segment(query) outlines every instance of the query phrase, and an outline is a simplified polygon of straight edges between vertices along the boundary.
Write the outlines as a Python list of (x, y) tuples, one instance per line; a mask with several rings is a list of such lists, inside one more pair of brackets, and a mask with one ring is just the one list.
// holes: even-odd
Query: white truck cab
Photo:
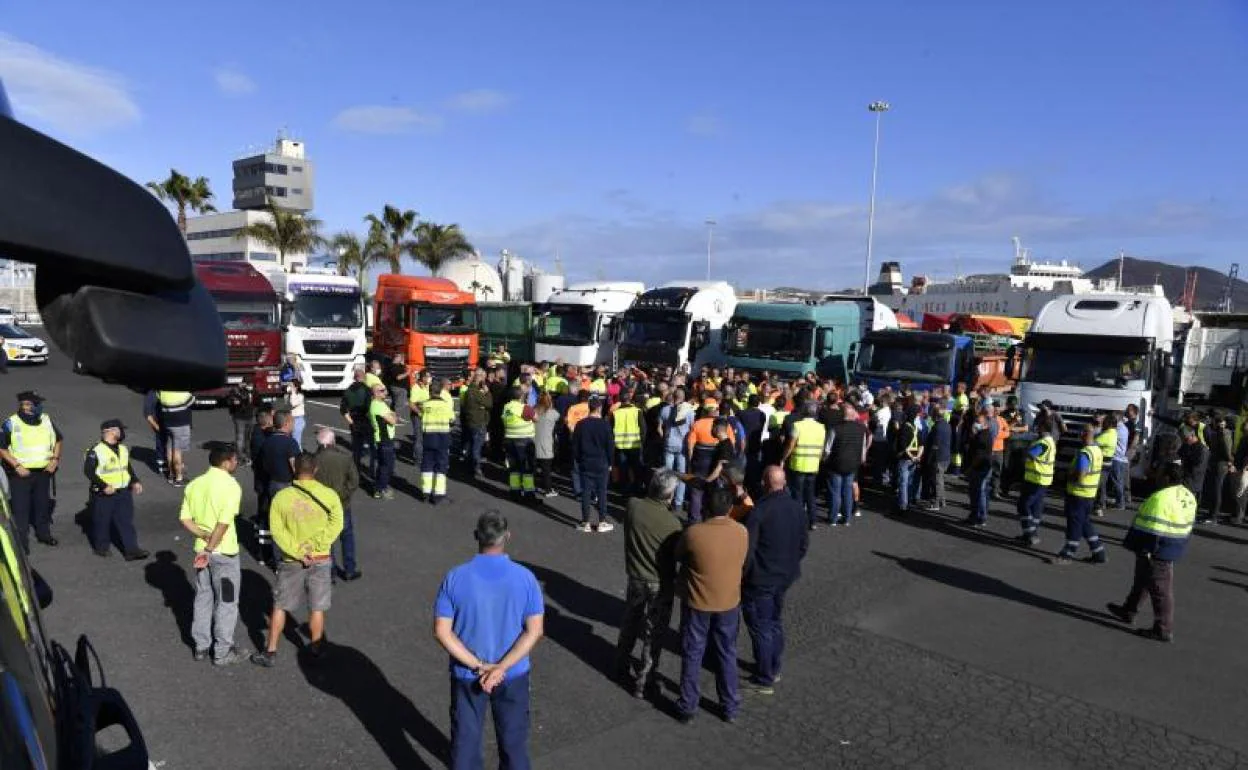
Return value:
[(1138, 405), (1144, 436), (1152, 437), (1152, 412), (1166, 413), (1173, 368), (1174, 325), (1171, 305), (1164, 297), (1129, 294), (1078, 294), (1054, 298), (1041, 309), (1020, 347), (1021, 353), (1017, 394), (1029, 426), (1041, 401), (1050, 401), (1065, 423), (1068, 431), (1062, 438), (1064, 457), (1072, 454), (1078, 431), (1099, 412), (1122, 411), (1130, 404)]
[(721, 365), (725, 358), (721, 337), (724, 327), (736, 310), (737, 300), (731, 285), (722, 281), (674, 281), (644, 292), (624, 314), (618, 340), (618, 357), (620, 362), (671, 366), (678, 368), (687, 364), (695, 374), (702, 365)]
[(578, 366), (589, 366), (612, 363), (616, 351), (615, 332), (617, 317), (624, 313), (645, 290), (644, 282), (580, 282), (552, 293), (546, 302), (534, 307), (534, 356), (537, 361), (561, 362)]
[(284, 334), (284, 355), (297, 354), (305, 390), (312, 391), (343, 391), (351, 385), (354, 366), (364, 365), (367, 348), (365, 309), (361, 289), (354, 278), (334, 274), (308, 271), (299, 273), (272, 272), (268, 277), (282, 302), (282, 323)]

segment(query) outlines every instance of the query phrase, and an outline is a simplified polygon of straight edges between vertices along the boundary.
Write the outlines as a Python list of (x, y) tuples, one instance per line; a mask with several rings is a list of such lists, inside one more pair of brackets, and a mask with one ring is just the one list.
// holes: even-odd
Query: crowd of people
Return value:
[[(688, 722), (699, 710), (698, 678), (705, 655), (714, 657), (721, 718), (733, 722), (742, 708), (735, 644), (742, 619), (753, 648), (754, 668), (745, 690), (773, 696), (783, 668), (783, 606), (816, 529), (851, 526), (864, 515), (863, 491), (879, 494), (895, 516), (946, 511), (948, 478), (963, 477), (970, 497), (963, 525), (983, 528), (991, 501), (1016, 490), (1021, 544), (1037, 546), (1048, 493), (1064, 470), (1065, 538), (1053, 561), (1069, 563), (1087, 541), (1092, 564), (1107, 560), (1094, 519), (1130, 501), (1132, 466), (1149, 461), (1158, 490), (1141, 505), (1124, 544), (1137, 555), (1135, 581), (1125, 601), (1107, 608), (1120, 621), (1132, 623), (1145, 594), (1152, 598), (1155, 620), (1142, 634), (1163, 642), (1173, 638), (1173, 564), (1181, 557), (1202, 500), (1206, 518), (1214, 521), (1231, 498), (1242, 521), (1244, 502), (1244, 442), (1225, 420), (1189, 415), (1145, 459), (1142, 422), (1134, 404), (1072, 427), (1047, 403), (1038, 405), (1029, 425), (1015, 400), (957, 389), (867, 388), (816, 378), (714, 370), (586, 368), (546, 364), (497, 366), (475, 371), (458, 387), (394, 362), (360, 369), (339, 403), (349, 450), (329, 426), (317, 430), (315, 451), (305, 451), (295, 410), (304, 406), (297, 381), (278, 405), (264, 403), (246, 382), (227, 395), (235, 441), (211, 443), (208, 470), (187, 483), (185, 454), (190, 448), (192, 394), (164, 390), (148, 394), (144, 411), (167, 482), (185, 489), (180, 519), (195, 541), (194, 658), (224, 666), (248, 659), (260, 667), (276, 666), (287, 613), (307, 610), (313, 659), (326, 655), (325, 622), (335, 582), (359, 580), (350, 503), (361, 487), (378, 500), (395, 500), (396, 458), (404, 457), (420, 470), (411, 494), (432, 504), (446, 503), (452, 456), (462, 462), (465, 480), (480, 480), (495, 463), (516, 503), (537, 505), (565, 493), (579, 500), (581, 532), (605, 534), (621, 522), (628, 584), (617, 649), (615, 676), (637, 698), (654, 695), (661, 640), (679, 597), (682, 662), (678, 716)], [(479, 767), (484, 714), (489, 701), (505, 763), (527, 767), (528, 654), (543, 634), (541, 590), (531, 572), (505, 558), (510, 525), (499, 511), (486, 511), (476, 523), (477, 557), (448, 574), (435, 603), (435, 634), (452, 660), (453, 767)], [(60, 459), (61, 436), (34, 392), (23, 392), (19, 410), (0, 427), (0, 446), (23, 546), (32, 525), (40, 542), (54, 546), (40, 482), (51, 477)], [(84, 463), (92, 495), (93, 545), (102, 556), (115, 532), (128, 559), (146, 558), (134, 533), (132, 496), (141, 492), (119, 420), (108, 420)], [(242, 491), (235, 473), (249, 465), (258, 507), (250, 517), (254, 555), (276, 571), (272, 612), (265, 647), (246, 655), (233, 644), (240, 585)], [(1077, 437), (1068, 468), (1058, 469), (1059, 445)]]

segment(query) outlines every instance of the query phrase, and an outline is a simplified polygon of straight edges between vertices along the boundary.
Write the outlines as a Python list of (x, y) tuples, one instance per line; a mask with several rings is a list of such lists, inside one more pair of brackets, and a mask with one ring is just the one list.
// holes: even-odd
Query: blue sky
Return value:
[(833, 289), (862, 283), (874, 123), (865, 105), (878, 98), (892, 103), (883, 123), (874, 256), (937, 277), (1006, 267), (1015, 234), (1039, 256), (1070, 258), (1090, 268), (1124, 249), (1131, 255), (1223, 268), (1245, 255), (1248, 159), (1248, 2), (1222, 0), (1177, 3), (1113, 0), (1030, 3), (977, 0), (845, 2), (830, 0), (593, 3), (573, 0), (313, 3), (271, 7), (227, 0), (207, 4), (66, 1), (11, 4), (0, 21), (0, 70), (20, 118), (141, 181), (164, 177), (169, 167), (209, 178), (228, 207), (231, 158), (271, 142), (280, 127), (305, 140), (316, 169), (316, 213), (331, 231), (362, 228), (361, 217), (389, 201), (441, 222), (458, 222), (487, 256), (505, 247), (549, 268), (558, 252), (570, 279), (663, 280), (704, 276), (707, 217), (716, 220), (714, 275), (744, 286), (798, 285)]

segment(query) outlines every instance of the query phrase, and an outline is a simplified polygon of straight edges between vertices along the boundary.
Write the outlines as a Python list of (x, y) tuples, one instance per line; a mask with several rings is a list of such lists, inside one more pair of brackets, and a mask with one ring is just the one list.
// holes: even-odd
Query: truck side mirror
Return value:
[(280, 324), (283, 331), (287, 331), (291, 323), (293, 311), (293, 302), (286, 300), (282, 300), (280, 307)]
[(709, 323), (705, 321), (698, 321), (693, 324), (691, 339), (691, 346), (699, 349), (706, 346), (709, 342)]
[(819, 353), (819, 358), (826, 358), (834, 353), (834, 337), (832, 329), (823, 329), (820, 334)]

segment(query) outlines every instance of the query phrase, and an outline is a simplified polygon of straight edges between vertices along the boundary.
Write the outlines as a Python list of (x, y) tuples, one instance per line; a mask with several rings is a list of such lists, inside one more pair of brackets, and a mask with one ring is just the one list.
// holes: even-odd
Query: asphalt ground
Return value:
[[(140, 462), (151, 457), (138, 394), (74, 375), (59, 353), (46, 368), (12, 369), (4, 381), (11, 393), (35, 387), (65, 434), (67, 458), (58, 484), (57, 549), (34, 544), (33, 561), (53, 586), (56, 600), (43, 615), (50, 634), (68, 645), (82, 632), (94, 641), (110, 684), (124, 693), (142, 725), (155, 767), (380, 768), (441, 767), (447, 748), (449, 690), (445, 656), (431, 636), (431, 604), (445, 570), (473, 555), (472, 522), (488, 506), (503, 510), (513, 526), (512, 556), (532, 566), (545, 590), (547, 635), (533, 655), (532, 752), (536, 768), (736, 767), (906, 767), (995, 768), (1248, 766), (1245, 640), (1248, 636), (1248, 528), (1201, 528), (1176, 572), (1176, 642), (1168, 646), (1137, 638), (1103, 612), (1106, 601), (1121, 601), (1129, 587), (1133, 559), (1117, 545), (1131, 514), (1113, 513), (1097, 523), (1110, 546), (1109, 564), (1054, 566), (1047, 559), (1063, 540), (1059, 515), (1049, 515), (1040, 549), (1018, 548), (1012, 503), (994, 503), (987, 531), (960, 528), (965, 497), (956, 481), (945, 515), (884, 516), (875, 497), (852, 527), (815, 531), (800, 581), (787, 596), (785, 675), (774, 696), (748, 696), (739, 724), (727, 726), (708, 708), (688, 727), (671, 718), (672, 685), (680, 671), (674, 630), (659, 668), (668, 684), (659, 703), (637, 702), (608, 679), (625, 586), (621, 532), (589, 535), (572, 529), (578, 509), (564, 496), (535, 509), (509, 503), (499, 473), (478, 485), (452, 479), (449, 504), (431, 508), (403, 494), (388, 503), (358, 496), (354, 508), (362, 580), (336, 586), (326, 629), (333, 646), (330, 659), (310, 666), (286, 640), (274, 670), (244, 664), (224, 669), (192, 662), (188, 638), (192, 596), (190, 542), (176, 520), (181, 494), (144, 468), (137, 517), (141, 543), (154, 554), (146, 564), (94, 557), (80, 526), (87, 492), (77, 459), (96, 441), (99, 421), (118, 416), (133, 426), (128, 440)], [(260, 644), (271, 599), (269, 571), (244, 556), (238, 643), (248, 649)], [(223, 411), (199, 411), (195, 417), (192, 475), (206, 468), (205, 441), (232, 439)], [(334, 396), (310, 400), (307, 442), (317, 423), (338, 425)], [(254, 510), (249, 471), (239, 470), (248, 512)], [(710, 672), (703, 672), (703, 699), (714, 692)], [(748, 638), (741, 632), (740, 659), (750, 661)], [(415, 480), (413, 466), (399, 463), (399, 477)]]

